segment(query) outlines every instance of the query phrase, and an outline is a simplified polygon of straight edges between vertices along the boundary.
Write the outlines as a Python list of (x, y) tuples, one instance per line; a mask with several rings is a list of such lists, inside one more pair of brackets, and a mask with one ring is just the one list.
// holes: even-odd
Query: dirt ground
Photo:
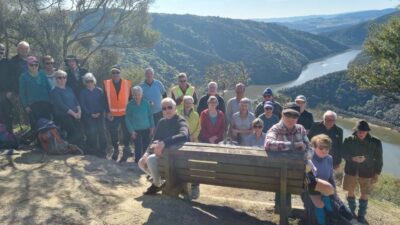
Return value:
[[(278, 223), (279, 216), (273, 213), (273, 193), (262, 192), (212, 186), (201, 185), (201, 198), (192, 202), (181, 199), (176, 199), (159, 195), (155, 196), (143, 196), (142, 193), (149, 185), (144, 175), (133, 162), (120, 164), (92, 156), (48, 156), (41, 162), (42, 154), (29, 151), (16, 151), (13, 156), (0, 155), (0, 224), (66, 224), (77, 225), (118, 224), (175, 225), (269, 225)], [(400, 209), (389, 203), (371, 201), (367, 217), (371, 225), (400, 225)], [(295, 197), (292, 204), (296, 207), (301, 207), (302, 203), (299, 198)], [(300, 224), (298, 219), (290, 219), (291, 224)]]

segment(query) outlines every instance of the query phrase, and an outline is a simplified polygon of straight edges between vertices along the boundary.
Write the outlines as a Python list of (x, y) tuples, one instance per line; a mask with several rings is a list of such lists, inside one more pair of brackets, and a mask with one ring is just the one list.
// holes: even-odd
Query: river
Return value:
[[(260, 98), (264, 89), (268, 86), (272, 88), (275, 93), (278, 90), (302, 84), (313, 79), (330, 73), (347, 69), (348, 63), (356, 57), (360, 50), (350, 50), (343, 53), (331, 56), (311, 63), (304, 67), (300, 75), (296, 80), (279, 84), (271, 85), (253, 85), (246, 88), (246, 96), (252, 99), (256, 99)], [(383, 148), (383, 157), (384, 161), (383, 172), (392, 174), (400, 178), (400, 133), (383, 127), (376, 126), (372, 126), (371, 134), (382, 140)], [(348, 118), (339, 118), (337, 122), (338, 125), (344, 129), (344, 137), (349, 136), (352, 132), (352, 128), (355, 124), (356, 119)], [(315, 118), (315, 120), (322, 120), (319, 118)], [(233, 95), (231, 91), (228, 95)]]

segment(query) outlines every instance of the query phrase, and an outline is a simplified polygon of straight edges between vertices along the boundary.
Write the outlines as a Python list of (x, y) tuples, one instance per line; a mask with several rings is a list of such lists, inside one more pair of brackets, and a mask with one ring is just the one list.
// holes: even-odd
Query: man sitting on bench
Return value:
[(176, 114), (176, 104), (172, 98), (164, 98), (161, 102), (163, 117), (158, 123), (153, 139), (153, 143), (152, 143), (146, 152), (139, 161), (139, 167), (147, 174), (152, 178), (152, 184), (147, 190), (144, 194), (147, 195), (153, 195), (162, 190), (162, 189), (165, 184), (162, 180), (159, 172), (158, 165), (158, 158), (162, 155), (164, 151), (170, 151), (179, 149), (185, 142), (189, 140), (189, 133), (188, 126), (184, 118)]

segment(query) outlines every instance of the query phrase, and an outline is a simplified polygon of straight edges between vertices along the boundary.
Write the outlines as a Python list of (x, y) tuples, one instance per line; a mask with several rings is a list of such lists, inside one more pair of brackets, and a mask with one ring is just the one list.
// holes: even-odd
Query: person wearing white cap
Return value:
[(300, 107), (300, 116), (297, 123), (303, 125), (306, 130), (309, 131), (311, 128), (314, 122), (314, 119), (312, 113), (311, 113), (305, 109), (307, 105), (307, 101), (305, 96), (303, 95), (298, 95), (295, 99), (296, 105), (297, 103)]

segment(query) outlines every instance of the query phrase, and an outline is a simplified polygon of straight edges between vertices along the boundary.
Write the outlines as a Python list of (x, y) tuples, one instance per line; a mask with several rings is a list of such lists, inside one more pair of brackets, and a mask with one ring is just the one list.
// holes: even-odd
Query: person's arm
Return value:
[(106, 113), (110, 113), (110, 109), (107, 95), (105, 88), (104, 90), (104, 97), (105, 111)]
[(89, 101), (86, 101), (86, 97), (85, 92), (83, 89), (80, 93), (79, 100), (80, 105), (82, 109), (82, 112), (86, 115), (90, 115), (91, 113), (88, 107), (87, 106), (87, 102)]
[(220, 118), (217, 119), (220, 119), (221, 123), (221, 127), (220, 125), (218, 133), (218, 138), (216, 142), (217, 143), (223, 141), (224, 137), (225, 127), (225, 117), (223, 113), (221, 112), (219, 115)]
[(133, 109), (131, 107), (131, 102), (129, 103), (128, 104), (126, 108), (126, 112), (125, 119), (126, 127), (130, 134), (135, 131), (134, 122), (132, 119), (133, 117), (133, 111), (132, 113)]
[(70, 113), (73, 112), (69, 107), (65, 105), (61, 95), (57, 89), (53, 89), (52, 94), (53, 103), (55, 107), (55, 108), (59, 108), (59, 110), (64, 112), (68, 114), (72, 114)]
[(26, 83), (24, 79), (23, 75), (21, 75), (19, 81), (19, 93), (21, 102), (24, 108), (26, 108), (28, 106), (27, 99)]
[(170, 147), (168, 146), (179, 144), (188, 141), (189, 133), (188, 125), (187, 124), (185, 120), (181, 118), (180, 118), (176, 121), (178, 122), (179, 130), (178, 134), (176, 134), (161, 141), (163, 141), (165, 145), (165, 147)]
[(194, 101), (193, 104), (196, 105), (197, 105), (198, 101), (197, 94), (194, 90), (193, 95), (194, 96), (192, 96)]
[(174, 94), (173, 89), (171, 91), (171, 97), (176, 103), (176, 105), (179, 105), (181, 103), (178, 104), (177, 100)]
[(328, 160), (328, 162), (330, 166), (330, 176), (328, 180), (330, 184), (332, 184), (333, 187), (336, 188), (336, 183), (334, 178), (333, 169), (333, 161), (332, 157), (329, 157)]
[(380, 175), (382, 170), (383, 164), (382, 154), (383, 154), (382, 144), (380, 140), (376, 139), (376, 145), (374, 155), (374, 172), (376, 175)]
[(343, 137), (343, 130), (341, 129), (337, 129), (338, 135), (339, 136), (336, 141), (337, 141), (336, 148), (335, 150), (334, 148), (334, 154), (335, 154), (333, 158), (333, 164), (334, 168), (336, 168), (341, 164), (342, 158), (342, 153)]
[(267, 133), (266, 135), (266, 139), (264, 145), (265, 150), (268, 151), (287, 151), (293, 148), (294, 146), (292, 145), (294, 144), (289, 141), (282, 141), (278, 140), (278, 130), (277, 128), (273, 126)]
[(226, 106), (226, 113), (225, 115), (226, 123), (229, 124), (231, 123), (232, 115), (233, 115), (232, 110), (232, 101), (234, 100), (230, 99), (229, 99)]
[(205, 113), (201, 113), (200, 116), (201, 132), (200, 131), (201, 140), (204, 141), (208, 142), (211, 136), (209, 132), (209, 125), (208, 127), (209, 120), (208, 115), (204, 112)]
[(199, 117), (197, 113), (198, 112), (193, 111), (192, 114), (194, 114), (194, 129), (192, 134), (191, 135), (197, 139), (199, 135), (201, 127)]

